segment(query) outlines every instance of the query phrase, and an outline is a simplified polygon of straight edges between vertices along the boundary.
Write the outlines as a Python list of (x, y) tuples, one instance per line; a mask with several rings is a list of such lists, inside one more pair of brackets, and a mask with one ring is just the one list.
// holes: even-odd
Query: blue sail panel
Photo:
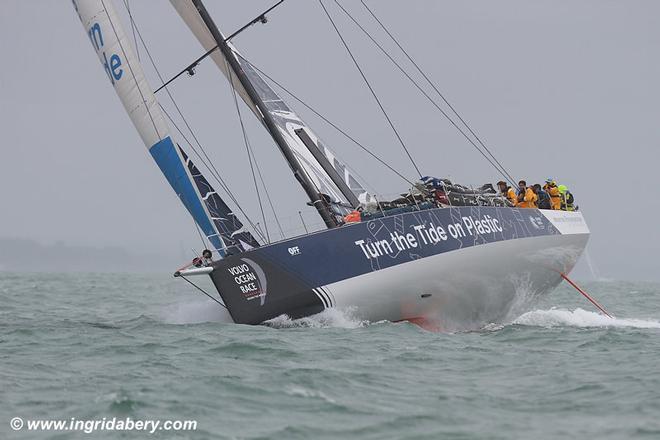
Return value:
[(176, 149), (170, 137), (168, 136), (152, 146), (149, 150), (153, 158), (172, 187), (203, 232), (218, 252), (224, 257), (227, 253), (223, 242), (218, 236), (215, 226), (206, 211), (195, 189)]

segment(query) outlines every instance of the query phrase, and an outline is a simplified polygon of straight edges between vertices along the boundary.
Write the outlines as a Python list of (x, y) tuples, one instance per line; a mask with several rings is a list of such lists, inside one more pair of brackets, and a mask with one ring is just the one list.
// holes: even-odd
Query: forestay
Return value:
[[(325, 146), (313, 132), (288, 106), (264, 80), (246, 59), (241, 56), (232, 43), (228, 42), (234, 56), (256, 90), (270, 117), (276, 125), (300, 164), (319, 191), (332, 197), (335, 201), (347, 206), (354, 205), (349, 199), (356, 200), (363, 203), (370, 201), (371, 197), (362, 184), (352, 175), (348, 169), (329, 148)], [(216, 47), (216, 41), (191, 0), (170, 0), (176, 10), (197, 38), (206, 51)], [(232, 71), (229, 63), (221, 51), (217, 50), (210, 55), (218, 67), (232, 84), (234, 88), (260, 121), (264, 122), (263, 116), (238, 79), (236, 73)], [(335, 183), (312, 153), (296, 133), (297, 129), (303, 129), (337, 173), (353, 194), (345, 195)]]
[(172, 139), (164, 114), (147, 82), (142, 68), (135, 55), (115, 10), (110, 0), (74, 0), (73, 4), (109, 79), (142, 139), (157, 164), (174, 190), (203, 232), (221, 256), (254, 247), (259, 245), (249, 232), (242, 232), (242, 225), (193, 164), (189, 161), (181, 149), (176, 147)]

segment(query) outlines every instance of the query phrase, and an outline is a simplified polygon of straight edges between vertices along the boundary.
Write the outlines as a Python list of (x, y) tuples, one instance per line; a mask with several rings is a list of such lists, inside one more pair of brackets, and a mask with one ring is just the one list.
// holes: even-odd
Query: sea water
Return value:
[[(569, 286), (562, 286), (525, 313), (505, 323), (491, 323), (479, 331), (460, 333), (433, 333), (408, 323), (362, 322), (349, 311), (331, 310), (305, 320), (275, 319), (267, 326), (245, 326), (220, 323), (218, 306), (186, 284), (164, 275), (89, 274), (0, 274), (0, 439), (90, 438), (383, 439), (660, 439), (660, 284), (608, 281), (584, 283), (584, 287), (616, 317), (603, 317)], [(72, 421), (131, 420), (195, 420), (195, 430), (115, 431), (28, 431), (26, 421), (39, 419)], [(18, 416), (25, 422), (17, 431), (9, 423)]]

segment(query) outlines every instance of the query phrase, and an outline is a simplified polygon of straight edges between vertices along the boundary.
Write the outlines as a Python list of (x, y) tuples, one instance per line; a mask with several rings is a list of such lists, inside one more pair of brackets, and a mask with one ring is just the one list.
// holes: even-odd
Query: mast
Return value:
[(219, 48), (254, 105), (258, 108), (265, 126), (277, 144), (292, 170), (295, 177), (304, 189), (312, 204), (317, 210), (328, 228), (336, 227), (337, 223), (326, 202), (322, 198), (319, 191), (312, 182), (290, 148), (286, 140), (278, 128), (270, 113), (253, 85), (248, 78), (241, 65), (236, 58), (234, 52), (213, 21), (201, 0), (191, 0)]

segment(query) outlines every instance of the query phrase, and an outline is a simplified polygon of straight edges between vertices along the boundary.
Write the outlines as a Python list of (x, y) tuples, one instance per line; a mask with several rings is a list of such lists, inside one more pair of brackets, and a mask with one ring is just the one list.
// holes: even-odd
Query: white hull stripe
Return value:
[(336, 301), (333, 294), (330, 291), (327, 287), (323, 286), (318, 288), (324, 292), (329, 299), (330, 301), (330, 307), (335, 307), (336, 305)]
[(330, 298), (325, 291), (321, 288), (316, 288), (312, 290), (315, 292), (315, 293), (321, 300), (323, 304), (325, 309), (333, 307), (333, 304)]
[(313, 289), (314, 292), (318, 297), (321, 301), (323, 305), (324, 308), (328, 308), (328, 306), (325, 299), (319, 292), (317, 289)]

